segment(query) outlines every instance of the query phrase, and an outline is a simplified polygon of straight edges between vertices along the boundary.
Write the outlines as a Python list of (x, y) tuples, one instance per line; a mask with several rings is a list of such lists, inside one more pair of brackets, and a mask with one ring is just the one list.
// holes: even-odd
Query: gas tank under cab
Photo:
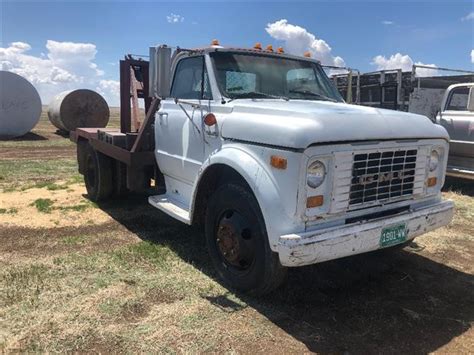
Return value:
[(314, 143), (339, 142), (374, 140), (439, 138), (448, 139), (448, 134), (444, 128), (431, 122), (427, 117), (409, 113), (325, 101), (281, 100), (261, 100), (250, 99), (234, 101), (231, 114), (227, 115), (222, 125), (222, 137), (256, 143), (276, 145), (284, 147), (303, 149)]

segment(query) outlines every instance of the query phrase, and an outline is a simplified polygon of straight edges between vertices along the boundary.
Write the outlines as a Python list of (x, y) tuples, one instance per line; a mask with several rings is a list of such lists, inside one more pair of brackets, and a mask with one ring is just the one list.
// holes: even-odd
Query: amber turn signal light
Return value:
[(323, 195), (318, 195), (316, 196), (312, 196), (307, 198), (306, 208), (312, 208), (322, 206), (324, 202), (324, 198)]
[(281, 169), (283, 170), (287, 168), (287, 159), (283, 157), (279, 156), (273, 155), (271, 157), (271, 166), (272, 166), (277, 169)]
[(204, 120), (205, 125), (210, 126), (212, 126), (216, 124), (217, 122), (215, 115), (213, 113), (209, 113), (205, 115)]
[(436, 185), (437, 183), (437, 178), (435, 177), (431, 177), (427, 179), (427, 185), (428, 187), (432, 187)]

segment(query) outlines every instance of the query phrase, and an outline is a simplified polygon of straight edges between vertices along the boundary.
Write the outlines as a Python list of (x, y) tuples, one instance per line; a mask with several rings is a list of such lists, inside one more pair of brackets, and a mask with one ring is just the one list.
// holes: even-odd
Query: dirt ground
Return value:
[[(235, 294), (218, 283), (209, 260), (201, 233), (172, 219), (148, 205), (144, 196), (136, 195), (98, 205), (88, 201), (83, 183), (76, 169), (74, 145), (56, 132), (44, 115), (34, 131), (21, 139), (0, 143), (0, 352), (27, 351), (135, 352), (139, 351), (182, 352), (252, 352), (283, 353), (305, 352), (328, 353), (472, 353), (474, 348), (474, 188), (471, 184), (449, 179), (443, 196), (455, 200), (456, 214), (452, 225), (421, 237), (403, 250), (366, 255), (290, 270), (288, 283), (272, 295), (258, 299)], [(117, 125), (117, 111), (111, 123)]]

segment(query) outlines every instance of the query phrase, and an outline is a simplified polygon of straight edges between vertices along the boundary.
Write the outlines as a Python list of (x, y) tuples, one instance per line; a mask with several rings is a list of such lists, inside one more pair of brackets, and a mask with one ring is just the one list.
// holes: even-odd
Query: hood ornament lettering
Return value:
[(373, 183), (377, 183), (388, 182), (392, 180), (398, 179), (402, 180), (406, 177), (404, 171), (391, 171), (393, 172), (389, 172), (374, 174), (367, 174), (357, 177), (357, 183), (361, 185), (367, 185)]

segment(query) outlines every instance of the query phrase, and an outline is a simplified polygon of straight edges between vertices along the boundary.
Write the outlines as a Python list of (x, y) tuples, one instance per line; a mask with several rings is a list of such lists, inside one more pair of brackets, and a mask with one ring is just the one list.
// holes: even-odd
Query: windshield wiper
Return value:
[(279, 96), (260, 92), (252, 91), (249, 92), (246, 92), (238, 94), (234, 94), (228, 102), (230, 102), (236, 99), (251, 98), (270, 98), (281, 99), (289, 102), (289, 98), (284, 96)]
[(338, 101), (334, 99), (318, 93), (308, 90), (289, 90), (290, 93), (295, 93), (300, 94), (313, 96), (321, 99), (333, 102), (338, 102)]

